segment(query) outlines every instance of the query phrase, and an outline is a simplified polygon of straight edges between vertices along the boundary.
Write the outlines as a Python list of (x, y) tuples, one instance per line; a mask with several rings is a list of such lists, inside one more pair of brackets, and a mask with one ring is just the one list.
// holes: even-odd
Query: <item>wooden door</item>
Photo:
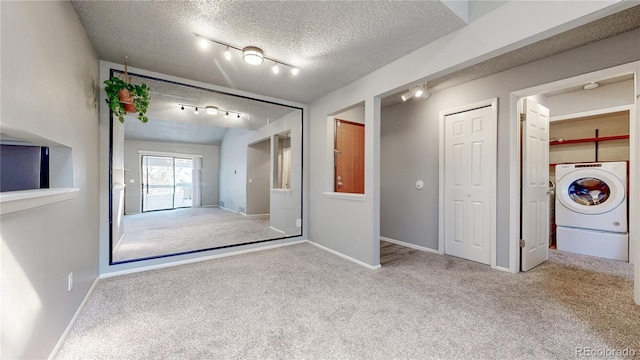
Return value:
[(334, 188), (335, 192), (354, 193), (364, 194), (364, 125), (347, 121), (335, 119), (335, 146), (334, 151), (335, 159)]
[(445, 116), (445, 174), (444, 178), (445, 188), (444, 200), (445, 206), (445, 253), (486, 264), (491, 264), (491, 245), (492, 229), (495, 229), (495, 184), (494, 175), (497, 169), (496, 156), (496, 118), (491, 106)]
[(549, 218), (549, 193), (548, 189), (549, 171), (549, 110), (526, 97), (523, 101), (522, 118), (522, 218), (521, 224), (522, 238), (524, 242), (521, 246), (521, 270), (526, 271), (548, 260)]

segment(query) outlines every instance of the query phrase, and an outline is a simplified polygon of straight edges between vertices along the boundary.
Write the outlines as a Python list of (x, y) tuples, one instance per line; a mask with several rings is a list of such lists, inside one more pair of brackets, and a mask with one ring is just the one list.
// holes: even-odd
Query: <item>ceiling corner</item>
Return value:
[(461, 19), (467, 24), (469, 23), (469, 0), (440, 0), (446, 6), (456, 15)]

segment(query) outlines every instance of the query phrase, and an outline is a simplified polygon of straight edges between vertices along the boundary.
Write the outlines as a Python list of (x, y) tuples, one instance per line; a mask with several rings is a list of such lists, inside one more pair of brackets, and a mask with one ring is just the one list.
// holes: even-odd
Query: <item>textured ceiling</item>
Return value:
[[(640, 27), (640, 5), (628, 9), (537, 42), (501, 55), (480, 63), (427, 82), (429, 89), (433, 92), (448, 88), (500, 72), (521, 65), (547, 57), (555, 55), (565, 51), (629, 31)], [(382, 107), (390, 106), (402, 102), (400, 97), (407, 89), (403, 90), (382, 100)]]
[[(309, 103), (445, 35), (462, 27), (466, 24), (440, 1), (393, 2), (295, 1), (274, 2), (268, 1), (157, 2), (135, 1), (72, 1), (73, 5), (100, 59), (120, 63), (128, 55), (130, 66), (303, 103)], [(263, 49), (265, 56), (298, 66), (301, 72), (295, 77), (286, 72), (273, 76), (268, 61), (258, 67), (241, 62), (241, 52), (233, 51), (233, 60), (227, 61), (223, 56), (224, 47), (212, 44), (206, 52), (199, 48), (193, 32), (240, 47), (252, 45)]]
[[(257, 129), (272, 121), (276, 120), (293, 111), (301, 111), (287, 107), (215, 92), (184, 85), (180, 85), (159, 80), (138, 77), (133, 75), (130, 81), (135, 84), (146, 83), (150, 88), (150, 95), (151, 99), (147, 114), (150, 119), (148, 123), (143, 125), (133, 116), (127, 116), (125, 120), (125, 139), (134, 140), (186, 143), (219, 144), (228, 128), (241, 128), (251, 130)], [(215, 115), (210, 115), (205, 112), (205, 106), (214, 106), (234, 113), (227, 118), (222, 111)], [(182, 111), (180, 104), (192, 105), (199, 107), (199, 114), (194, 114), (194, 107), (188, 106)], [(239, 119), (235, 113), (241, 113)]]

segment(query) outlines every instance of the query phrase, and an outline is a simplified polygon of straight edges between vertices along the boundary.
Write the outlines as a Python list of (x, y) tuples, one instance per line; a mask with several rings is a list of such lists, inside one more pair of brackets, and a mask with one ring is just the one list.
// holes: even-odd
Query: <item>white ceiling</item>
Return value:
[[(128, 56), (130, 65), (148, 70), (298, 102), (309, 103), (435, 40), (464, 26), (465, 22), (440, 1), (352, 1), (286, 1), (280, 2), (264, 1), (158, 2), (136, 1), (72, 1), (73, 5), (100, 59), (120, 63)], [(266, 62), (259, 66), (248, 65), (241, 60), (241, 52), (233, 51), (233, 61), (227, 61), (223, 56), (224, 47), (212, 44), (206, 52), (198, 48), (194, 32), (243, 48), (250, 45), (262, 48), (265, 56), (298, 66), (301, 72), (295, 77), (286, 72), (275, 75), (270, 72), (271, 63)]]
[[(639, 5), (592, 22), (512, 51), (477, 64), (428, 81), (427, 85), (431, 92), (435, 92), (500, 72), (537, 60), (558, 54), (565, 51), (629, 31), (640, 28), (640, 5)], [(402, 102), (400, 96), (408, 90), (403, 88), (397, 93), (382, 99), (382, 108)], [(564, 90), (571, 91), (581, 90), (581, 88)], [(619, 79), (613, 79), (612, 82), (623, 81)]]
[[(298, 102), (309, 103), (444, 35), (464, 26), (464, 22), (439, 1), (401, 2), (295, 2), (248, 2), (240, 1), (218, 2), (150, 2), (72, 1), (73, 5), (101, 59), (121, 63), (125, 55), (129, 57), (130, 66)], [(640, 27), (640, 5), (629, 9), (472, 66), (428, 81), (429, 89), (437, 91), (486, 76)], [(243, 63), (240, 52), (234, 52), (232, 62), (223, 58), (224, 47), (212, 43), (207, 51), (200, 50), (194, 32), (241, 47), (251, 45), (261, 46), (267, 56), (300, 66), (301, 72), (296, 78), (284, 71), (276, 76), (270, 72), (270, 63), (254, 66)], [(469, 17), (472, 21), (502, 5), (506, 1), (469, 1)], [(382, 100), (383, 107), (398, 103), (403, 90)]]

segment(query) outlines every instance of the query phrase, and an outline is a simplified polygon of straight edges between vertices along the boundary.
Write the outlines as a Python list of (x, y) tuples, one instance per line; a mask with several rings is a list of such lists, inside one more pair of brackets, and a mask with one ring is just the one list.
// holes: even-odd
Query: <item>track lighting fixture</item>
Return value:
[[(215, 106), (208, 105), (206, 106), (200, 106), (188, 104), (177, 104), (180, 106), (180, 110), (184, 110), (186, 106), (187, 107), (195, 109), (194, 110), (194, 114), (199, 114), (199, 109), (204, 108), (206, 112), (206, 114), (211, 115), (216, 115), (220, 113), (220, 112), (224, 112), (226, 114), (225, 117), (229, 117), (228, 116), (230, 112), (229, 110), (222, 110)], [(233, 111), (235, 112), (232, 113), (237, 114), (238, 118), (240, 118), (241, 113)]]
[(428, 99), (431, 95), (427, 88), (426, 84), (423, 86), (417, 86), (409, 90), (405, 93), (401, 95), (401, 100), (406, 101), (412, 97), (419, 97), (424, 99), (424, 100)]
[(229, 114), (229, 112), (226, 112), (225, 117), (226, 118), (228, 118)]
[(205, 50), (208, 49), (208, 48), (210, 44), (206, 39), (202, 38), (198, 40), (198, 42), (201, 49)]
[(420, 96), (422, 99), (427, 100), (431, 95), (431, 94), (428, 89), (426, 85), (426, 83), (424, 87), (422, 90), (422, 94)]
[(212, 39), (196, 33), (193, 33), (198, 40), (198, 42), (203, 49), (207, 47), (211, 43), (219, 44), (225, 47), (224, 56), (227, 60), (231, 60), (232, 56), (230, 50), (233, 49), (242, 52), (244, 61), (249, 64), (254, 65), (261, 65), (265, 60), (269, 60), (275, 62), (271, 69), (274, 74), (279, 74), (280, 70), (280, 66), (285, 66), (291, 68), (290, 73), (295, 76), (300, 72), (299, 68), (285, 62), (265, 56), (263, 50), (255, 46), (240, 47), (220, 41)]
[(260, 48), (252, 46), (248, 46), (243, 49), (243, 58), (246, 63), (253, 65), (258, 65), (262, 64), (264, 56), (263, 52)]
[(206, 110), (207, 114), (212, 115), (216, 115), (218, 112), (218, 108), (213, 106), (206, 106)]
[(586, 90), (591, 90), (595, 89), (599, 87), (599, 84), (596, 82), (591, 82), (588, 84), (584, 85), (583, 89)]

